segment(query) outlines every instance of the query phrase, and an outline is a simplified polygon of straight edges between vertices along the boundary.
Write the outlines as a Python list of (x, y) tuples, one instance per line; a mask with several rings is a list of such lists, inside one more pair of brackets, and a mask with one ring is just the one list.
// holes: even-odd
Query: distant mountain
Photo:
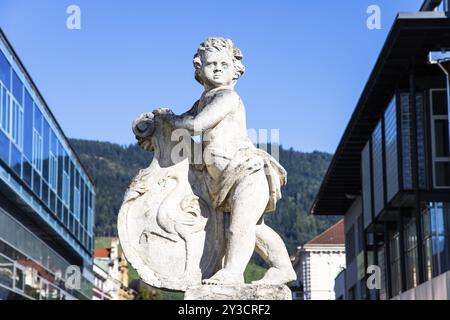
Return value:
[[(317, 217), (306, 214), (320, 185), (322, 179), (331, 159), (331, 154), (320, 152), (306, 153), (280, 148), (280, 162), (288, 173), (288, 184), (282, 191), (284, 196), (277, 205), (277, 212), (266, 215), (266, 223), (275, 229), (283, 238), (291, 255), (297, 246), (309, 240), (338, 220), (338, 217)], [(72, 139), (71, 142), (90, 175), (93, 177), (96, 188), (96, 218), (95, 235), (100, 236), (117, 236), (117, 215), (126, 189), (133, 176), (137, 174), (139, 169), (147, 167), (152, 159), (152, 154), (143, 150), (137, 145), (122, 146), (107, 142)]]

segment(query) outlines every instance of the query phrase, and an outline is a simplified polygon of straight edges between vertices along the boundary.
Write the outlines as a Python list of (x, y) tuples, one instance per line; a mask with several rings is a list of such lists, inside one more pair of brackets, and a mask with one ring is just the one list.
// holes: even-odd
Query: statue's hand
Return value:
[(180, 121), (182, 121), (182, 117), (175, 114), (169, 109), (165, 108), (159, 108), (154, 111), (154, 113), (158, 116), (165, 122), (171, 125), (171, 126), (175, 128), (179, 127)]
[(174, 115), (173, 111), (169, 108), (160, 107), (162, 108), (158, 108), (154, 110), (153, 109), (153, 114), (163, 117), (167, 115)]

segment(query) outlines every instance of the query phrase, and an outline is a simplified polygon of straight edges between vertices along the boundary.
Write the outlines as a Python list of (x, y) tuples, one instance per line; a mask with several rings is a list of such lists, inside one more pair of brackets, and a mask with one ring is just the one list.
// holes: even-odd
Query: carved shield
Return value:
[[(176, 160), (170, 159), (171, 151), (177, 144), (171, 141), (171, 129), (152, 115), (147, 114), (137, 119), (134, 124), (135, 134), (138, 129), (146, 132), (145, 140), (137, 134), (140, 145), (152, 146), (154, 157), (149, 167), (140, 171), (131, 183), (126, 193), (118, 218), (118, 229), (120, 241), (126, 258), (137, 271), (142, 280), (151, 286), (181, 291), (185, 291), (188, 286), (201, 284), (201, 280), (210, 276), (221, 267), (224, 240), (223, 215), (212, 208), (205, 180), (205, 173), (189, 164), (189, 156)], [(180, 143), (191, 144), (191, 136), (186, 136), (176, 142)], [(152, 130), (148, 131), (150, 125)]]

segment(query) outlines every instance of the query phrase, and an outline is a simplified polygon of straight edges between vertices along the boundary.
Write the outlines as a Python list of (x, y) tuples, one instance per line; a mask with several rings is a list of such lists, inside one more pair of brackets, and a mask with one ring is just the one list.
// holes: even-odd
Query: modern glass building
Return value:
[[(93, 256), (93, 232), (95, 197), (94, 186), (61, 128), (12, 47), (0, 28), (0, 299), (91, 299), (94, 277), (92, 272)], [(81, 273), (80, 285), (66, 285), (67, 276), (76, 274), (77, 266)]]
[[(339, 145), (311, 209), (312, 214), (337, 214), (344, 215), (346, 239), (346, 271), (340, 274), (338, 279), (340, 296), (347, 299), (450, 299), (450, 159), (448, 87), (445, 74), (438, 66), (429, 63), (429, 53), (435, 51), (441, 52), (450, 50), (450, 20), (447, 7), (443, 12), (435, 9), (442, 1), (426, 0), (419, 12), (398, 14)], [(369, 287), (366, 280), (375, 273), (380, 276), (379, 286)]]

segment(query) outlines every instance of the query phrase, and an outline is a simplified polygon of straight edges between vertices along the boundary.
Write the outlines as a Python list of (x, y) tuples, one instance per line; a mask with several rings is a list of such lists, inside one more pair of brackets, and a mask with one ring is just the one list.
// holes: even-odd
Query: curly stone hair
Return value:
[(196, 54), (194, 56), (193, 62), (195, 70), (195, 78), (199, 83), (203, 85), (203, 82), (200, 75), (200, 69), (202, 65), (201, 54), (207, 51), (223, 51), (227, 52), (231, 55), (236, 74), (234, 80), (239, 79), (245, 71), (245, 68), (241, 61), (243, 57), (240, 49), (235, 46), (233, 42), (229, 39), (221, 37), (208, 37), (207, 40), (200, 44)]

